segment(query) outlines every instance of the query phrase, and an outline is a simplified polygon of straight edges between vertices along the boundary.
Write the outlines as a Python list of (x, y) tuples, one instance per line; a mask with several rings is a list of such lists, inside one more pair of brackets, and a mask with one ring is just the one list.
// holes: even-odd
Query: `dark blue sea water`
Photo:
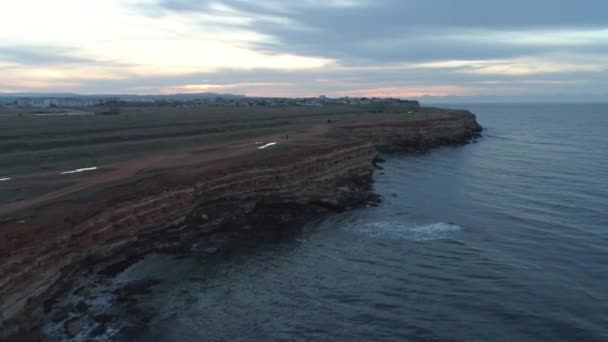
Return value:
[(253, 243), (226, 257), (179, 259), (154, 255), (127, 272), (126, 276), (147, 275), (165, 279), (140, 303), (156, 314), (141, 338), (150, 341), (603, 341), (608, 341), (608, 104), (485, 104), (481, 105), (449, 105), (473, 110), (486, 130), (479, 144), (441, 148), (422, 155), (390, 156), (383, 172), (376, 174), (375, 190), (385, 198), (381, 206), (356, 210), (328, 218), (277, 241)]

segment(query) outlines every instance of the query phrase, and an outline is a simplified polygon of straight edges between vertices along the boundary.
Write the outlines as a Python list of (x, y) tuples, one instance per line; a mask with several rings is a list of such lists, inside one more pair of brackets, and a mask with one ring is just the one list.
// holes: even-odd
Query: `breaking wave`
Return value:
[(454, 234), (462, 229), (461, 227), (455, 224), (451, 223), (440, 222), (423, 225), (414, 226), (398, 222), (372, 222), (360, 226), (355, 229), (376, 238), (409, 239), (419, 241), (427, 241), (451, 238)]

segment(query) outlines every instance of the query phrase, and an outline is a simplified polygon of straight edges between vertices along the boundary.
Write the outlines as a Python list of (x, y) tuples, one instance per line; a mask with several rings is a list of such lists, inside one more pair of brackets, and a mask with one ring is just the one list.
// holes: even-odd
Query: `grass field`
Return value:
[[(277, 108), (263, 107), (157, 107), (121, 108), (121, 115), (59, 115), (47, 116), (25, 115), (0, 115), (0, 178), (43, 171), (63, 171), (81, 167), (98, 166), (159, 151), (164, 151), (181, 147), (222, 143), (269, 134), (287, 134), (290, 130), (305, 128), (332, 120), (345, 120), (369, 115), (380, 116), (389, 114), (376, 113), (376, 106), (350, 106), (346, 105), (319, 107), (281, 107)], [(404, 108), (391, 108), (391, 112), (408, 111)], [(9, 113), (5, 108), (0, 114)], [(62, 109), (53, 109), (60, 113)]]

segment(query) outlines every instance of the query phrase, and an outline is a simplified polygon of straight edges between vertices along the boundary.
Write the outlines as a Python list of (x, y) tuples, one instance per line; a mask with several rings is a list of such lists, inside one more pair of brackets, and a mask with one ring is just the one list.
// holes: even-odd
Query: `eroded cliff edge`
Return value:
[[(373, 161), (379, 150), (400, 151), (421, 150), (444, 144), (460, 144), (478, 135), (481, 129), (474, 115), (466, 111), (437, 110), (432, 112), (408, 115), (389, 115), (368, 119), (355, 118), (339, 122), (325, 123), (290, 134), (273, 147), (262, 150), (248, 140), (239, 149), (190, 153), (184, 159), (156, 158), (153, 168), (134, 161), (117, 165), (93, 180), (86, 178), (76, 185), (44, 195), (21, 206), (14, 206), (4, 210), (4, 221), (0, 221), (0, 257), (1, 339), (16, 335), (21, 330), (35, 328), (40, 320), (54, 310), (55, 300), (75, 289), (82, 278), (92, 274), (113, 274), (149, 252), (174, 251), (191, 247), (193, 241), (217, 232), (248, 227), (259, 229), (300, 223), (314, 216), (363, 204), (374, 199), (369, 187), (374, 170)], [(266, 137), (266, 143), (274, 137)]]

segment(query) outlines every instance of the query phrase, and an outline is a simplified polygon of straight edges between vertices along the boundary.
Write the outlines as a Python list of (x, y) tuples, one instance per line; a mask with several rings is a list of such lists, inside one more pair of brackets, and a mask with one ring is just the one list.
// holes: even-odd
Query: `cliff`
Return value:
[(244, 229), (278, 229), (287, 224), (299, 224), (313, 217), (367, 203), (375, 199), (370, 187), (378, 150), (399, 151), (419, 150), (443, 144), (458, 144), (476, 136), (481, 129), (471, 113), (464, 111), (438, 111), (402, 116), (392, 115), (373, 119), (350, 118), (338, 123), (325, 123), (293, 132), (283, 137), (259, 137), (265, 142), (281, 139), (277, 145), (263, 149), (249, 141), (235, 142), (232, 148), (198, 151), (145, 158), (118, 163), (95, 175), (84, 176), (75, 183), (28, 200), (0, 207), (4, 220), (0, 222), (0, 281), (1, 339), (16, 335), (23, 329), (31, 329), (56, 309), (56, 301), (79, 285), (82, 278), (93, 275), (114, 275), (148, 253), (189, 249), (193, 242), (217, 232)]

